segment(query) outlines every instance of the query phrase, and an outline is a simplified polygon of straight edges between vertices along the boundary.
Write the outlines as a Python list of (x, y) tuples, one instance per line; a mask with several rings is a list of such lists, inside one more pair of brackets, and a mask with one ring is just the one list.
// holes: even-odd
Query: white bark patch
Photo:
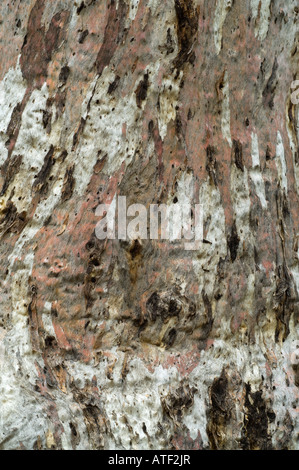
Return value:
[(266, 37), (268, 32), (270, 19), (271, 15), (270, 8), (272, 0), (251, 0), (251, 6), (253, 18), (256, 20), (255, 31), (255, 36), (259, 38), (260, 41), (263, 41)]
[(276, 160), (276, 164), (280, 181), (282, 189), (284, 189), (286, 194), (288, 190), (287, 174), (286, 176), (287, 170), (287, 169), (285, 157), (285, 152), (282, 137), (279, 131), (277, 133)]
[(261, 173), (260, 164), (259, 147), (257, 134), (252, 133), (252, 168), (250, 171), (250, 177), (255, 185), (256, 193), (261, 203), (263, 209), (267, 209), (267, 201), (265, 195), (265, 187), (263, 178)]
[(223, 94), (222, 107), (222, 116), (221, 125), (223, 138), (229, 143), (230, 147), (232, 147), (232, 143), (230, 125), (230, 109), (229, 88), (229, 84), (228, 75), (227, 71), (225, 71), (223, 83), (222, 94)]
[[(209, 446), (209, 440), (206, 431), (207, 426), (206, 405), (206, 395), (203, 395), (203, 389), (205, 388), (206, 392), (208, 391), (206, 387), (201, 387), (201, 390), (196, 392), (194, 399), (194, 404), (192, 408), (186, 414), (183, 419), (183, 422), (189, 431), (191, 439), (195, 440), (198, 436), (199, 432), (205, 446)], [(196, 380), (193, 379), (195, 383)]]
[[(183, 205), (191, 205), (193, 201), (194, 193), (194, 182), (193, 173), (184, 171), (180, 176), (180, 177), (177, 181), (177, 190), (176, 195), (178, 199), (178, 202)], [(170, 194), (170, 198), (172, 198), (171, 196)], [(169, 202), (171, 202), (170, 199)]]
[(9, 70), (0, 84), (0, 165), (2, 165), (6, 159), (8, 152), (5, 146), (7, 139), (6, 131), (10, 121), (14, 108), (23, 100), (26, 90), (26, 83), (23, 78), (19, 62), (20, 56), (15, 68), (10, 68)]
[[(29, 280), (32, 270), (34, 255), (29, 253), (11, 281), (11, 293), (12, 303), (11, 318), (12, 326), (2, 342), (5, 348), (4, 359), (1, 368), (0, 391), (0, 445), (4, 440), (6, 449), (16, 449), (21, 441), (32, 449), (38, 435), (43, 436), (44, 431), (47, 427), (47, 420), (43, 411), (42, 400), (39, 401), (38, 394), (31, 393), (38, 377), (35, 365), (36, 359), (43, 367), (43, 359), (32, 352), (30, 335), (28, 327), (28, 306), (31, 300), (28, 292)], [(23, 380), (26, 375), (26, 381)]]
[(219, 54), (222, 46), (222, 33), (223, 27), (228, 11), (231, 9), (232, 5), (232, 0), (218, 0), (217, 3), (215, 14), (214, 25), (214, 39), (217, 55)]
[(138, 5), (139, 7), (140, 0), (131, 0), (129, 3), (129, 17), (131, 21), (134, 21), (135, 18), (138, 10)]

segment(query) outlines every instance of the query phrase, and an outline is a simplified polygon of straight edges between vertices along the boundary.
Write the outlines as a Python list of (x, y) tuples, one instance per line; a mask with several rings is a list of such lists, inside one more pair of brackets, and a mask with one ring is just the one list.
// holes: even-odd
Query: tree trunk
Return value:
[[(17, 0), (0, 4), (0, 165), (1, 308), (0, 327), (0, 440), (2, 449), (298, 449), (299, 365), (298, 315), (299, 269), (298, 260), (299, 110), (294, 82), (298, 77), (299, 41), (297, 0), (83, 0)], [(127, 196), (127, 205), (185, 203), (203, 205), (203, 243), (195, 250), (186, 250), (184, 244), (161, 240), (99, 240), (96, 236), (97, 206), (114, 202), (117, 196)]]

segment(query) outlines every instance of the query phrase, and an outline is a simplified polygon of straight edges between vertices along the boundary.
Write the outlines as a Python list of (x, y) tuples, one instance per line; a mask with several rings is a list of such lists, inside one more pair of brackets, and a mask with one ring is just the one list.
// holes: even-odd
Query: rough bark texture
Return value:
[[(7, 0), (0, 3), (0, 254), (1, 258), (0, 371), (0, 441), (2, 449), (299, 449), (298, 299), (299, 281), (298, 255), (299, 107), (291, 102), (291, 84), (298, 76), (299, 43), (298, 38), (299, 11), (297, 0), (43, 0)], [(111, 202), (116, 194), (126, 195), (129, 203), (146, 204), (188, 200), (204, 204), (204, 248), (197, 252), (159, 241), (101, 242), (95, 237), (97, 204)]]

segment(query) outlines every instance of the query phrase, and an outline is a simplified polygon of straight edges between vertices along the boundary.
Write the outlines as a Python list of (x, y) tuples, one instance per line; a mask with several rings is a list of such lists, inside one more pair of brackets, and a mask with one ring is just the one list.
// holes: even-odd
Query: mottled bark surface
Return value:
[[(299, 12), (297, 0), (63, 0), (8, 0), (0, 3), (0, 268), (0, 441), (2, 449), (299, 449), (299, 364), (298, 312), (299, 270), (298, 263), (299, 107), (291, 102), (291, 83), (298, 78)], [(186, 251), (179, 245), (155, 241), (99, 241), (95, 236), (97, 205), (111, 202), (117, 194), (127, 196), (129, 203), (153, 204), (187, 200), (204, 204), (204, 244), (200, 251)]]

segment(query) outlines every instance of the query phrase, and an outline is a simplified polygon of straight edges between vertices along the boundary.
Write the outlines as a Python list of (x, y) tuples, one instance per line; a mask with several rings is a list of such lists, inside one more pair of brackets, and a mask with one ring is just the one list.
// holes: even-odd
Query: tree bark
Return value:
[[(297, 0), (105, 0), (16, 0), (0, 4), (0, 238), (1, 273), (0, 360), (0, 445), (2, 449), (298, 449), (299, 367), (298, 311), (299, 271), (298, 259), (299, 113), (291, 85), (298, 78), (298, 11)], [(201, 203), (204, 210), (204, 242), (198, 250), (187, 251), (183, 245), (160, 240), (98, 240), (95, 234), (97, 205), (110, 203), (118, 196), (127, 196), (127, 204)]]

